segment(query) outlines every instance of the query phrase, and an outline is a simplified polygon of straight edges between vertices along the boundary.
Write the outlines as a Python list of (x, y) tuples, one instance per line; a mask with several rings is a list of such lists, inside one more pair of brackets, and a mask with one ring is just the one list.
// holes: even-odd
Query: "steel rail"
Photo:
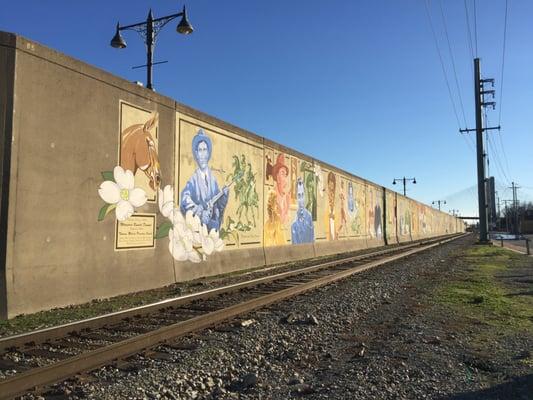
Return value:
[(7, 379), (0, 381), (0, 400), (7, 399), (23, 394), (36, 387), (40, 387), (62, 381), (74, 375), (100, 367), (116, 360), (124, 358), (179, 337), (216, 325), (240, 315), (303, 293), (310, 290), (332, 283), (372, 268), (395, 261), (457, 239), (466, 235), (460, 235), (448, 239), (440, 240), (435, 243), (427, 245), (374, 261), (305, 283), (270, 294), (264, 295), (241, 303), (180, 322), (98, 349), (46, 366), (24, 372)]
[(180, 306), (201, 299), (208, 299), (223, 294), (251, 287), (289, 277), (304, 274), (342, 264), (361, 260), (429, 243), (442, 238), (442, 237), (429, 240), (402, 245), (365, 254), (347, 257), (289, 271), (250, 280), (181, 296), (163, 300), (153, 303), (114, 312), (56, 326), (5, 337), (0, 339), (0, 352), (30, 344), (35, 345), (44, 343), (51, 340), (64, 337), (72, 333), (81, 331), (85, 329), (95, 329), (119, 322), (127, 318), (149, 314), (163, 309)]

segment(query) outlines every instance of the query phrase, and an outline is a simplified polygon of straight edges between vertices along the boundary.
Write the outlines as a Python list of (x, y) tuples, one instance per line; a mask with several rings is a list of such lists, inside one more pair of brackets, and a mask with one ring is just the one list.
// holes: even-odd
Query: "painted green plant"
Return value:
[(257, 192), (256, 175), (252, 170), (251, 163), (246, 161), (246, 157), (243, 153), (240, 158), (234, 154), (232, 163), (233, 171), (226, 177), (226, 181), (235, 181), (233, 188), (238, 205), (235, 213), (236, 221), (230, 215), (226, 219), (226, 225), (220, 229), (220, 238), (226, 238), (231, 236), (237, 242), (239, 242), (238, 232), (246, 232), (257, 226), (257, 219), (259, 208), (259, 196)]
[(306, 161), (302, 161), (300, 168), (304, 175), (305, 204), (305, 208), (311, 213), (313, 221), (317, 221), (317, 203), (316, 199), (317, 183), (317, 177), (314, 168), (312, 164)]

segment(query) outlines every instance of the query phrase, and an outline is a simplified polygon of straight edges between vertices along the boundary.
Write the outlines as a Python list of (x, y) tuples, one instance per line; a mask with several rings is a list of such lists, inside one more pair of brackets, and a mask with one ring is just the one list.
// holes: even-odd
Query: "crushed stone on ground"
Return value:
[(453, 313), (433, 304), (431, 300), (434, 288), (442, 280), (464, 267), (458, 260), (458, 255), (475, 240), (470, 236), (390, 264), (367, 271), (339, 282), (243, 316), (240, 320), (180, 339), (180, 346), (162, 346), (158, 349), (169, 355), (164, 357), (147, 357), (139, 354), (131, 359), (129, 368), (106, 367), (90, 373), (96, 381), (66, 382), (53, 388), (57, 394), (67, 394), (70, 398), (109, 399), (285, 399), (294, 398), (317, 399), (533, 399), (532, 367), (518, 361), (531, 356), (533, 333), (490, 342), (485, 352), (475, 351), (469, 341), (483, 326), (461, 324)]

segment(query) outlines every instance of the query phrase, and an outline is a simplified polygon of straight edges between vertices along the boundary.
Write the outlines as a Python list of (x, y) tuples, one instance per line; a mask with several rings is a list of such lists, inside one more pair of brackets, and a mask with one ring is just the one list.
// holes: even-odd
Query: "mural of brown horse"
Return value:
[(139, 168), (149, 178), (149, 185), (155, 192), (159, 188), (161, 181), (161, 172), (156, 143), (151, 133), (156, 127), (158, 123), (158, 113), (155, 113), (150, 119), (143, 124), (135, 124), (128, 127), (122, 131), (121, 139), (120, 166), (126, 170), (130, 170), (135, 174)]

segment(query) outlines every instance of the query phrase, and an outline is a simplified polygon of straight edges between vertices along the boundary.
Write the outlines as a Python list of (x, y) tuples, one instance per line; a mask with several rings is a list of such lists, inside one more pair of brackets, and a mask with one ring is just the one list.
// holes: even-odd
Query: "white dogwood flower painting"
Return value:
[(134, 187), (134, 176), (131, 170), (124, 170), (121, 166), (116, 166), (112, 172), (103, 172), (102, 174), (105, 180), (100, 186), (98, 190), (98, 194), (106, 204), (101, 209), (99, 213), (98, 220), (100, 221), (104, 219), (106, 215), (114, 209), (117, 221), (126, 221), (134, 212), (135, 208), (141, 207), (146, 203), (147, 199), (146, 193), (143, 189)]
[(174, 198), (172, 186), (166, 185), (163, 190), (159, 189), (159, 194), (158, 198), (159, 208), (161, 213), (164, 217), (169, 218), (171, 213), (174, 211)]
[(219, 236), (219, 232), (214, 229), (208, 232), (206, 225), (201, 223), (200, 218), (190, 209), (184, 217), (179, 208), (176, 208), (173, 198), (173, 188), (168, 184), (163, 190), (159, 189), (159, 208), (162, 215), (169, 219), (158, 228), (155, 238), (160, 239), (168, 236), (169, 240), (169, 252), (176, 261), (190, 261), (196, 263), (206, 260), (208, 256), (223, 249), (224, 243)]

